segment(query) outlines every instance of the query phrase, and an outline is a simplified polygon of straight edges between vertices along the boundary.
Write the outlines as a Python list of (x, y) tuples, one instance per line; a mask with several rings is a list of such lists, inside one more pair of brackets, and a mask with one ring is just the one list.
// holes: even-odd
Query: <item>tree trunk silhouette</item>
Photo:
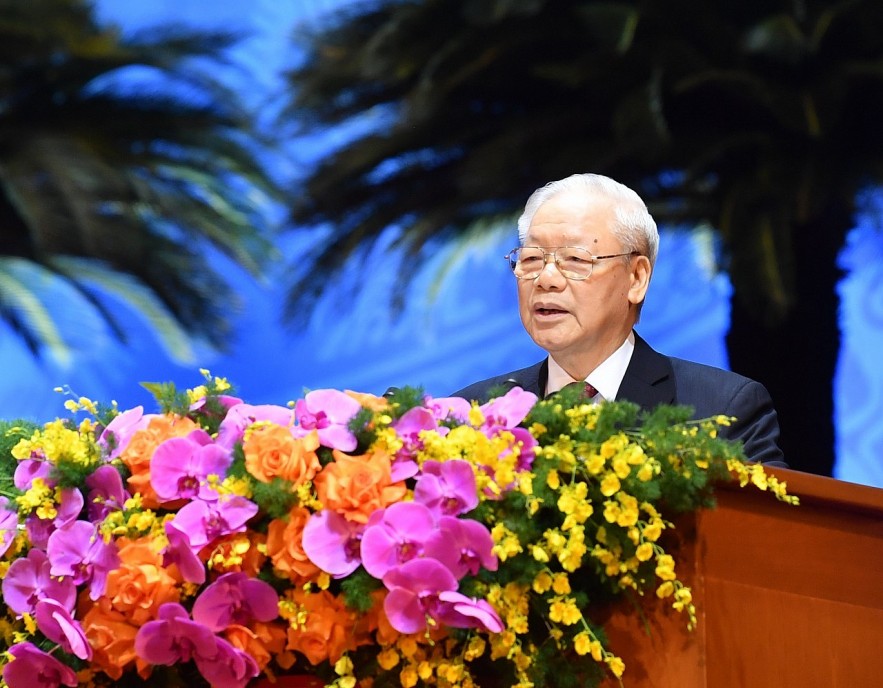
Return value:
[(842, 276), (837, 260), (841, 239), (852, 225), (849, 210), (842, 206), (829, 206), (811, 222), (795, 227), (795, 302), (789, 313), (779, 322), (772, 324), (762, 322), (758, 314), (734, 297), (727, 343), (731, 369), (762, 382), (770, 392), (778, 412), (782, 434), (781, 443), (788, 465), (797, 470), (830, 476), (834, 465), (835, 447), (833, 382), (840, 343), (837, 285)]

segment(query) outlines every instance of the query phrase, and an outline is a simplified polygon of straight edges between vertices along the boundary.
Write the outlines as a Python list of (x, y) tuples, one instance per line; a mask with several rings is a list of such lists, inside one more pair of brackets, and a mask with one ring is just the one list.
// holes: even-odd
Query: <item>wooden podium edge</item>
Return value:
[[(883, 489), (823, 476), (777, 467), (765, 467), (766, 471), (786, 483), (789, 494), (797, 495), (801, 501), (812, 504), (827, 503), (836, 508), (878, 517), (883, 519)], [(731, 490), (744, 490), (734, 483), (721, 484), (718, 489)]]

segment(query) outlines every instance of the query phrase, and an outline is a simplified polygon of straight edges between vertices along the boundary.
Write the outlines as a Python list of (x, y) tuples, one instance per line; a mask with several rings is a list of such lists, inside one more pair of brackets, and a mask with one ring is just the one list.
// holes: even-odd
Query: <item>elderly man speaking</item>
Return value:
[(731, 426), (722, 429), (722, 436), (742, 442), (748, 460), (785, 465), (778, 443), (779, 425), (769, 392), (760, 383), (728, 371), (656, 353), (634, 330), (652, 276), (659, 240), (656, 224), (640, 197), (629, 188), (609, 178), (594, 174), (578, 174), (545, 185), (532, 194), (518, 223), (520, 246), (506, 256), (517, 280), (521, 321), (534, 342), (550, 355), (533, 366), (477, 382), (454, 394), (483, 402), (494, 388), (518, 386), (543, 397), (573, 382), (586, 383), (587, 394), (597, 400), (629, 400), (648, 410), (662, 403), (693, 406), (696, 419), (724, 413), (737, 418)]

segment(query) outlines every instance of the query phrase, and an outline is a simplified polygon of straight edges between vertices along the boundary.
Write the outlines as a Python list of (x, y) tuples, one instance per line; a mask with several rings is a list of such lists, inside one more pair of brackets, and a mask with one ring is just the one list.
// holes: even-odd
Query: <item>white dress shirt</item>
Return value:
[[(627, 338), (620, 347), (589, 374), (584, 381), (593, 386), (598, 392), (592, 401), (615, 400), (635, 347), (634, 333), (630, 332)], [(560, 390), (568, 384), (581, 381), (574, 379), (549, 355), (548, 364), (548, 377), (546, 385), (546, 396)]]

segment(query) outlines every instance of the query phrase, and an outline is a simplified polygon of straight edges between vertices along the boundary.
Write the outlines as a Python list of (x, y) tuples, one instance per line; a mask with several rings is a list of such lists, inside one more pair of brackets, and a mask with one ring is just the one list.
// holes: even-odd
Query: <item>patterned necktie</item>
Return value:
[(566, 385), (563, 389), (570, 389), (579, 388), (582, 393), (581, 395), (583, 399), (589, 400), (593, 399), (598, 393), (597, 389), (587, 382), (584, 381), (580, 382), (573, 382)]

